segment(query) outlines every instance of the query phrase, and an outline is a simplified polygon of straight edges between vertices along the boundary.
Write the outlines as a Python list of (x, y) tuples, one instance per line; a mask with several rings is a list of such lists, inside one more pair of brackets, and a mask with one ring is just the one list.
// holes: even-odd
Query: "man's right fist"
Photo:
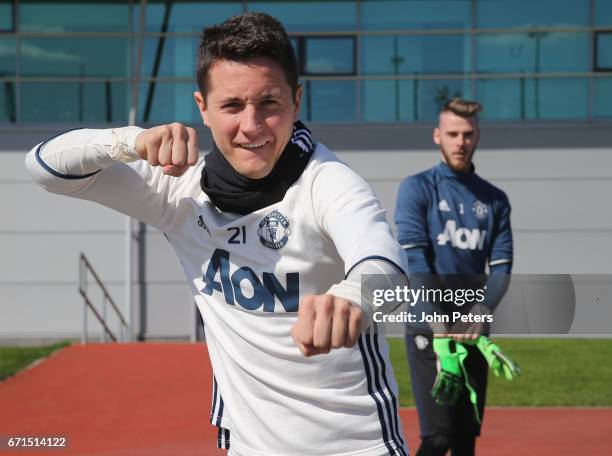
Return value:
[(155, 127), (142, 131), (136, 138), (135, 146), (136, 152), (141, 159), (146, 160), (153, 166), (162, 166), (164, 174), (172, 176), (180, 176), (185, 173), (188, 168), (197, 164), (198, 156), (197, 134), (193, 128), (187, 127), (179, 123), (174, 123), (167, 125), (163, 125)]

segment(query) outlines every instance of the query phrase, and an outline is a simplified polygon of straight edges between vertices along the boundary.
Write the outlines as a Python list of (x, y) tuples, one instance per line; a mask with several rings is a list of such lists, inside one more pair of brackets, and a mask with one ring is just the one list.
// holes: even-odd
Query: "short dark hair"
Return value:
[(441, 113), (447, 112), (451, 112), (461, 117), (468, 118), (476, 116), (478, 112), (482, 111), (482, 105), (476, 101), (472, 101), (466, 100), (457, 97), (448, 101), (442, 108)]
[(279, 64), (284, 73), (286, 80), (295, 96), (298, 85), (298, 69), (297, 62), (291, 42), (285, 30), (280, 22), (268, 14), (248, 12), (230, 18), (222, 23), (204, 29), (201, 36), (198, 54), (197, 69), (197, 80), (198, 86), (205, 99), (209, 88), (209, 71), (216, 60), (223, 60), (245, 62), (258, 57), (266, 57)]

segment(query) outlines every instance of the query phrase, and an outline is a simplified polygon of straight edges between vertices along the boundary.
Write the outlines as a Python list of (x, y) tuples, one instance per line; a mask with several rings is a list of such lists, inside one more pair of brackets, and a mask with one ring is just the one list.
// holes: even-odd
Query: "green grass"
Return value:
[[(511, 356), (521, 367), (523, 375), (512, 382), (490, 375), (487, 401), (487, 405), (510, 406), (612, 406), (612, 339), (495, 339), (505, 352)], [(38, 359), (48, 356), (53, 352), (70, 344), (68, 341), (44, 347), (0, 347), (0, 381), (17, 372)], [(401, 406), (414, 406), (405, 349), (404, 340), (399, 338), (389, 338), (391, 360), (399, 386)]]
[[(511, 382), (490, 374), (486, 405), (509, 406), (612, 406), (612, 339), (504, 339), (496, 338), (496, 343), (520, 365), (523, 375)], [(400, 405), (405, 406), (414, 406), (410, 381), (410, 375), (405, 352), (404, 339), (390, 338), (391, 359), (398, 382), (400, 394)]]
[(67, 341), (48, 346), (36, 347), (0, 347), (0, 381), (1, 381), (21, 370), (36, 360), (42, 358), (49, 356), (53, 352), (71, 344)]

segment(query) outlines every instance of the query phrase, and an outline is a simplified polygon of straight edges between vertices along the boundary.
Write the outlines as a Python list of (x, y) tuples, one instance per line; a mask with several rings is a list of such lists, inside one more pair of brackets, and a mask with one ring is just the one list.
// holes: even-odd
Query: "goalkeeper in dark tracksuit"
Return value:
[[(397, 238), (407, 254), (410, 277), (415, 279), (413, 286), (418, 283), (416, 276), (461, 274), (467, 277), (481, 277), (481, 286), (486, 284), (485, 298), (482, 303), (485, 314), (492, 313), (508, 286), (513, 257), (513, 246), (510, 219), (510, 204), (505, 193), (477, 175), (471, 161), (479, 139), (477, 112), (482, 108), (479, 103), (453, 99), (446, 104), (440, 114), (438, 127), (434, 129), (434, 142), (439, 145), (442, 155), (442, 162), (431, 169), (405, 179), (399, 189), (396, 211)], [(463, 376), (476, 392), (471, 401), (468, 389), (463, 388), (459, 396), (441, 401), (432, 395), (432, 389), (439, 379), (440, 353), (434, 346), (432, 332), (416, 333), (407, 330), (406, 342), (414, 395), (419, 415), (422, 441), (416, 456), (445, 455), (449, 449), (453, 456), (474, 455), (476, 437), (480, 435), (480, 424), (484, 409), (488, 367), (487, 360), (474, 343), (480, 334), (486, 333), (488, 329), (482, 322), (467, 323), (459, 330), (449, 327), (434, 330), (437, 336), (446, 333), (447, 337), (436, 338), (436, 342), (446, 341), (466, 349)]]

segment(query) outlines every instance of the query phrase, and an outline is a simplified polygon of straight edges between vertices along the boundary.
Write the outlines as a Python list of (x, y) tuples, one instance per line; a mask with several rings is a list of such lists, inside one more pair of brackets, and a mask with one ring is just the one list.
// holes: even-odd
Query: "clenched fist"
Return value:
[(191, 166), (197, 165), (198, 157), (197, 135), (194, 129), (183, 125), (179, 123), (171, 123), (173, 124), (158, 126), (142, 131), (136, 138), (136, 152), (141, 159), (146, 160), (153, 166), (162, 166), (164, 174), (172, 176), (181, 176)]
[(345, 299), (338, 298), (330, 294), (305, 296), (301, 301), (298, 312), (298, 318), (292, 330), (292, 338), (302, 353), (306, 356), (329, 353), (332, 348), (353, 347), (357, 342), (361, 332), (362, 318), (362, 309), (358, 306)]

